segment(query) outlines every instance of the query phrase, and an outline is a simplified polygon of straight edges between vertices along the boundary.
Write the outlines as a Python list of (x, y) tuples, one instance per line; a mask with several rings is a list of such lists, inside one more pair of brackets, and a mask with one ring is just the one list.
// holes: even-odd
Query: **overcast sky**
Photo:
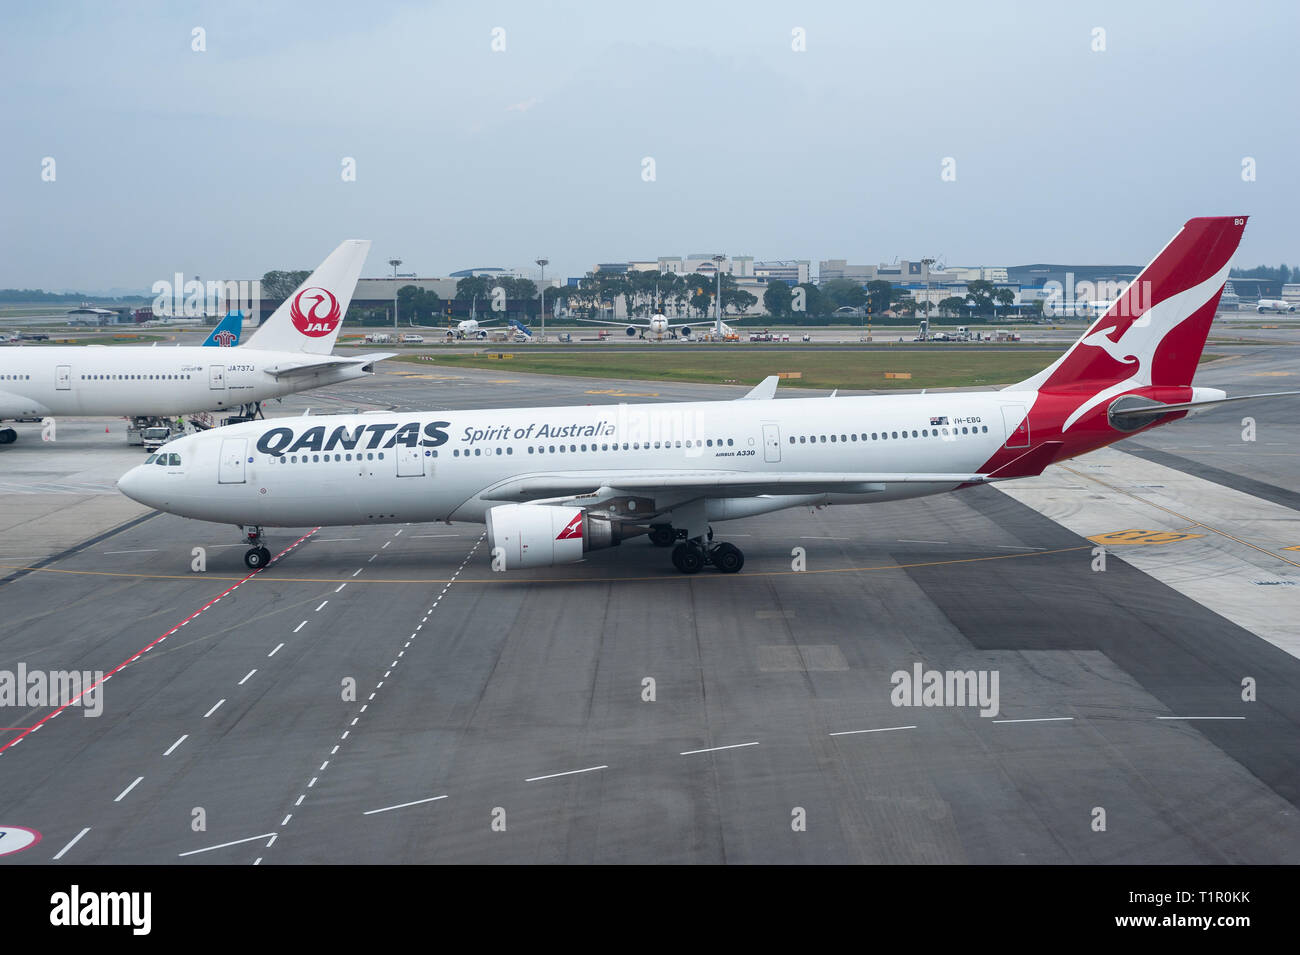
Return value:
[[(1237, 265), (1300, 261), (1296, 55), (1300, 23), (1297, 3), (1004, 3), (485, 3), (330, 3), (45, 3), (0, 5), (0, 287), (143, 288), (178, 271), (207, 278), (257, 277), (270, 268), (312, 268), (344, 237), (375, 241), (364, 275), (382, 275), (394, 254), (422, 276), (485, 265), (522, 266), (545, 254), (551, 276), (583, 274), (593, 263), (717, 250), (767, 259), (841, 257), (860, 264), (937, 255), (950, 264), (1144, 263), (1194, 214), (1252, 215)], [(955, 159), (955, 182), (941, 179), (944, 157)], [(345, 156), (355, 159), (356, 181), (341, 178)], [(55, 181), (42, 181), (43, 158), (54, 158)], [(205, 30), (206, 51), (192, 51), (195, 27)], [(1243, 158), (1255, 159), (1255, 181), (1243, 181)], [(504, 51), (493, 51), (493, 28), (504, 30)], [(1095, 27), (1104, 29), (1104, 51), (1094, 53)], [(798, 27), (807, 49), (793, 50)]]

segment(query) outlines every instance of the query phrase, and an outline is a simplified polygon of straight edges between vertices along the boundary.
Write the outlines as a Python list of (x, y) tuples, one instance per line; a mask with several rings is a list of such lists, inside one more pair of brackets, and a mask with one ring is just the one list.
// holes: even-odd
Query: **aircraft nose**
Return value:
[(150, 492), (153, 483), (151, 479), (150, 468), (144, 465), (137, 465), (117, 480), (117, 488), (126, 496), (139, 503), (149, 506), (155, 506), (154, 499)]

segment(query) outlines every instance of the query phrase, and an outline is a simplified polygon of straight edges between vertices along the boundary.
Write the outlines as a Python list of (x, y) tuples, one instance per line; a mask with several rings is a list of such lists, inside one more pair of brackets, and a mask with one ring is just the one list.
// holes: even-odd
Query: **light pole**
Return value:
[(393, 275), (395, 283), (394, 296), (394, 310), (393, 315), (395, 332), (398, 327), (398, 298), (396, 282), (397, 278), (397, 268), (401, 265), (403, 260), (399, 258), (393, 258), (387, 261), (393, 269)]
[(550, 261), (546, 258), (539, 258), (534, 261), (539, 265), (541, 272), (539, 282), (540, 298), (541, 338), (544, 342), (546, 338), (545, 330), (544, 279), (544, 271), (546, 266)]
[(928, 325), (928, 321), (931, 301), (930, 296), (930, 270), (936, 260), (933, 258), (922, 258), (921, 263), (926, 270), (925, 277), (926, 288), (925, 317)]
[(725, 260), (725, 256), (719, 253), (711, 257), (715, 264), (715, 270), (717, 274), (717, 291), (716, 314), (715, 337), (718, 341), (722, 341), (722, 313), (721, 284), (722, 264)]

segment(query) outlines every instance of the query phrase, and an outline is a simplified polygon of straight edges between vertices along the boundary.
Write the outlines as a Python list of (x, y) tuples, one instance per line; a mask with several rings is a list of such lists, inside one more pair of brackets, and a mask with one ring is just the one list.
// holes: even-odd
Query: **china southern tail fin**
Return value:
[(1069, 350), (1049, 368), (1008, 390), (1095, 392), (1095, 399), (1084, 403), (1076, 415), (1114, 395), (1142, 387), (1189, 387), (1210, 329), (1233, 256), (1242, 237), (1247, 216), (1192, 218)]
[(214, 328), (207, 338), (202, 342), (202, 346), (209, 347), (233, 347), (239, 344), (242, 330), (243, 318), (242, 311), (230, 311)]
[(358, 278), (371, 244), (369, 240), (345, 240), (256, 330), (248, 339), (244, 347), (258, 350), (327, 354), (331, 352), (345, 316)]

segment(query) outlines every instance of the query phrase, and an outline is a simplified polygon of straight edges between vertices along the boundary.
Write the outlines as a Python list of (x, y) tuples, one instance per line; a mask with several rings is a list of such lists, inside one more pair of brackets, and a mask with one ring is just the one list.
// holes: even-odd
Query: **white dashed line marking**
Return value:
[(184, 857), (220, 849), (249, 842), (267, 838), (268, 836), (273, 838), (274, 834), (267, 833), (212, 846), (180, 853), (179, 852), (178, 857)]
[(211, 716), (226, 700), (223, 698), (216, 703), (204, 716), (205, 719)]
[(144, 776), (138, 777), (119, 794), (114, 800), (114, 802), (120, 802), (125, 797), (142, 781)]
[(836, 732), (827, 734), (832, 737), (847, 735), (852, 735), (870, 733), (886, 732), (898, 730), (908, 730), (918, 728), (914, 725), (908, 725), (906, 726), (901, 726)]
[(440, 800), (447, 798), (446, 794), (438, 796), (381, 808), (364, 811), (362, 815), (370, 815), (427, 803)]
[(759, 745), (759, 741), (715, 747), (682, 752), (678, 755), (691, 755), (754, 746)]
[(355, 578), (357, 576), (361, 573), (363, 568), (359, 568), (351, 575)]
[(268, 658), (273, 657), (284, 645), (283, 641), (272, 650), (268, 654)]
[(78, 842), (90, 831), (90, 827), (85, 827), (53, 857), (53, 861), (58, 861)]
[(340, 592), (345, 586), (346, 588), (346, 582), (342, 582), (339, 586), (335, 591), (336, 594)]
[(320, 612), (321, 609), (329, 603), (328, 599), (322, 602), (315, 610), (315, 612)]
[(1074, 717), (1056, 717), (1054, 718), (1041, 718), (1019, 719), (995, 719), (991, 721), (994, 723), (1030, 723), (1041, 722), (1064, 721), (1072, 721)]
[(293, 814), (288, 814), (284, 819), (281, 824), (282, 827), (286, 826), (291, 819)]
[(296, 808), (301, 805), (305, 798), (305, 794), (300, 794), (295, 803), (294, 804)]
[(1157, 720), (1172, 720), (1176, 721), (1187, 720), (1244, 720), (1245, 716), (1158, 716)]
[(182, 734), (163, 754), (164, 757), (169, 756), (188, 738), (188, 734)]
[(257, 668), (253, 668), (243, 679), (241, 679), (237, 685), (241, 686), (257, 672)]
[(600, 765), (581, 769), (529, 778), (525, 779), (526, 782), (540, 781), (550, 779), (566, 776), (591, 772), (609, 768), (608, 765)]
[(296, 634), (298, 632), (305, 626), (306, 626), (308, 622), (307, 620), (303, 620), (292, 632)]

